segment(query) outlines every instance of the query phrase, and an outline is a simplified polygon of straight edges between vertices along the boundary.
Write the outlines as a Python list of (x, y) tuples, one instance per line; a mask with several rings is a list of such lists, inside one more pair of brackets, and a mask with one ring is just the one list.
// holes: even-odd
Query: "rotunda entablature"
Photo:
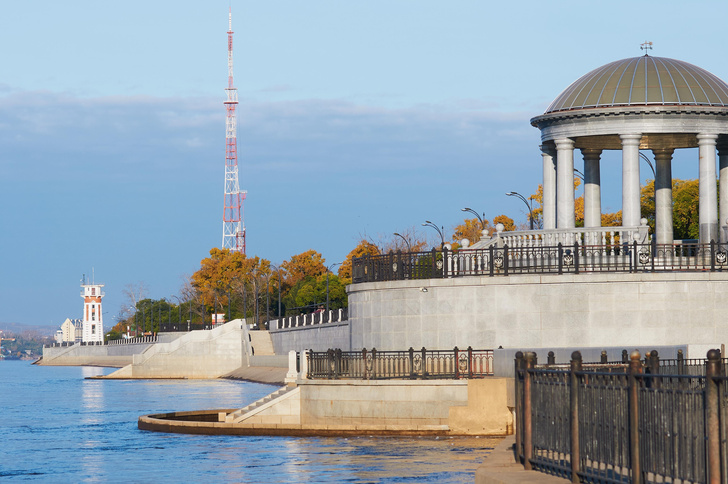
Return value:
[(530, 124), (540, 129), (542, 143), (546, 144), (560, 138), (571, 138), (575, 143), (575, 148), (598, 148), (610, 150), (621, 150), (620, 134), (642, 134), (640, 149), (693, 148), (698, 146), (697, 134), (702, 133), (719, 135), (719, 144), (728, 144), (728, 108), (715, 107), (675, 106), (630, 106), (579, 110), (546, 114), (532, 119)]

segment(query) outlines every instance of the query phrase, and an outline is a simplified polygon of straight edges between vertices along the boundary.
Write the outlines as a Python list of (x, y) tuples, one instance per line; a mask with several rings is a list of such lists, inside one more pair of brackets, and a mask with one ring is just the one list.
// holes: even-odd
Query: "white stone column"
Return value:
[(547, 145), (542, 145), (541, 147), (543, 162), (543, 190), (542, 211), (543, 229), (556, 229), (556, 166), (552, 147)]
[(600, 158), (602, 151), (601, 149), (581, 149), (584, 160), (584, 227), (601, 227), (601, 199), (600, 176)]
[(566, 138), (555, 140), (557, 153), (557, 228), (575, 228), (575, 205), (573, 180), (574, 176), (574, 164), (573, 157), (574, 143), (571, 139)]
[(672, 149), (652, 149), (655, 160), (656, 167), (655, 192), (655, 235), (657, 244), (673, 244), (673, 210), (672, 185), (671, 162), (674, 150)]
[[(720, 181), (719, 194), (719, 232), (723, 235), (722, 227), (728, 224), (728, 144), (718, 146), (719, 166), (719, 177)], [(721, 240), (721, 242), (728, 242), (728, 240)]]
[(718, 226), (717, 201), (716, 170), (716, 151), (717, 135), (713, 134), (698, 134), (699, 156), (699, 243), (706, 244), (712, 240), (719, 241)]
[(622, 144), (622, 225), (628, 227), (634, 227), (639, 226), (640, 220), (640, 179), (639, 156), (639, 147), (641, 134), (625, 134), (620, 136)]

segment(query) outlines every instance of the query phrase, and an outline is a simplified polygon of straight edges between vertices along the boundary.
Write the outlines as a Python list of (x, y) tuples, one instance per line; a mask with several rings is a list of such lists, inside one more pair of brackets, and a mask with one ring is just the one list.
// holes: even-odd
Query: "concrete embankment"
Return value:
[(85, 345), (77, 344), (65, 347), (44, 347), (43, 356), (36, 364), (42, 366), (92, 366), (115, 367), (119, 368), (131, 364), (133, 360), (133, 355), (144, 351), (153, 343), (136, 343), (138, 344), (112, 345)]
[(500, 436), (513, 433), (512, 403), (509, 399), (511, 383), (509, 379), (487, 378), (478, 380), (414, 380), (359, 381), (297, 380), (296, 386), (283, 388), (259, 401), (240, 409), (160, 414), (141, 416), (138, 425), (141, 430), (182, 433), (257, 435), (473, 435)]

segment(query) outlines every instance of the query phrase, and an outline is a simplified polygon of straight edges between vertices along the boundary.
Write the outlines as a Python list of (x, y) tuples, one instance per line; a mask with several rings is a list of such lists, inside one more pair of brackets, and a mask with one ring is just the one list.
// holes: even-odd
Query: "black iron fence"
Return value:
[(426, 252), (392, 253), (383, 255), (354, 258), (352, 270), (354, 283), (457, 277), (473, 275), (495, 276), (517, 274), (551, 274), (603, 272), (719, 271), (728, 270), (728, 254), (725, 246), (714, 242), (702, 244), (660, 245), (655, 243), (611, 245), (586, 245), (576, 242), (572, 245), (501, 247), (491, 246), (485, 249), (463, 249), (457, 252), (447, 250)]
[(410, 349), (405, 351), (380, 351), (376, 350), (344, 351), (333, 349), (323, 352), (307, 352), (308, 366), (307, 379), (313, 379), (463, 379), (482, 378), (493, 374), (493, 350), (475, 350), (470, 347), (462, 351), (456, 347), (452, 350), (428, 350), (424, 347), (419, 350)]
[(517, 425), (515, 454), (525, 468), (538, 470), (578, 482), (623, 483), (664, 482), (728, 482), (726, 437), (728, 410), (728, 380), (724, 375), (725, 363), (718, 350), (710, 350), (707, 361), (681, 359), (660, 361), (656, 351), (651, 352), (643, 362), (636, 351), (625, 366), (622, 362), (604, 365), (609, 371), (600, 371), (596, 364), (583, 364), (580, 352), (574, 352), (568, 370), (550, 365), (538, 366), (535, 353), (516, 354), (516, 405)]

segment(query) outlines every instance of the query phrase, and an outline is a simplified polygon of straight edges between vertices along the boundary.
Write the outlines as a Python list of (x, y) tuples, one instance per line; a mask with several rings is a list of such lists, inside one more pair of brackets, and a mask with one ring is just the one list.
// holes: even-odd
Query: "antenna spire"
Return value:
[(238, 95), (233, 80), (233, 38), (231, 6), (229, 12), (228, 47), (228, 85), (226, 89), (227, 97), (225, 104), (227, 113), (226, 120), (226, 155), (224, 195), (223, 234), (221, 247), (246, 254), (246, 234), (243, 216), (243, 203), (246, 197), (246, 191), (241, 191), (239, 187), (237, 149), (237, 134), (236, 107), (238, 103)]

